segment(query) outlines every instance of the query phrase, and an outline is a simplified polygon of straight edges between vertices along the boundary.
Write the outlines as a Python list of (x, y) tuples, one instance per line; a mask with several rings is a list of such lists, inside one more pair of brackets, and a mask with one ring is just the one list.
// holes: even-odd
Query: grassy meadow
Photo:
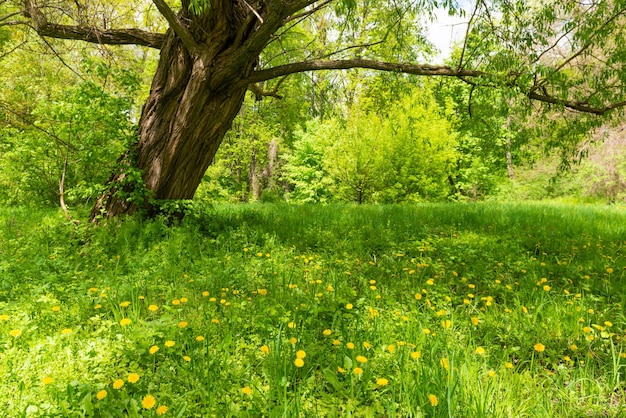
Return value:
[(626, 214), (622, 208), (557, 204), (428, 204), (415, 206), (339, 206), (241, 205), (196, 208), (180, 225), (134, 219), (98, 226), (68, 222), (55, 210), (0, 209), (0, 409), (6, 417), (144, 416), (211, 417), (625, 417), (626, 413)]

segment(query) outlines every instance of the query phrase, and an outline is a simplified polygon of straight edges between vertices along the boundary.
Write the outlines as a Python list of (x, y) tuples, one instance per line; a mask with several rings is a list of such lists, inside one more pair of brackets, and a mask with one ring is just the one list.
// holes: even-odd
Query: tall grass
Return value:
[(234, 205), (196, 208), (179, 226), (133, 218), (98, 226), (68, 222), (56, 212), (1, 209), (0, 215), (0, 408), (9, 416), (215, 416), (459, 416), (463, 417), (616, 416), (624, 415), (626, 354), (625, 273), (626, 214), (616, 207), (529, 204), (492, 204), (393, 206), (348, 206)]

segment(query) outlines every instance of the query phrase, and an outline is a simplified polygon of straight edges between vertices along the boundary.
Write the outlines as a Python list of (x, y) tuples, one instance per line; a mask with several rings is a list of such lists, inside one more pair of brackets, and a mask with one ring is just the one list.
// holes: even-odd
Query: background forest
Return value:
[[(585, 202), (622, 202), (626, 196), (626, 154), (621, 124), (612, 121), (565, 111), (561, 108), (546, 109), (505, 89), (475, 89), (457, 79), (431, 78), (361, 70), (296, 74), (267, 84), (262, 92), (250, 93), (195, 197), (213, 202), (317, 202), (398, 203), (431, 201), (563, 199)], [(159, 55), (142, 47), (101, 47), (41, 38), (3, 27), (0, 31), (2, 89), (0, 93), (0, 205), (90, 205), (103, 189), (119, 155), (135, 139), (135, 128)], [(367, 30), (368, 21), (382, 18), (376, 12), (359, 14), (338, 36), (324, 16), (302, 23), (280, 42), (267, 48), (261, 59), (274, 64), (302, 49), (348, 41), (363, 46), (382, 35)], [(382, 34), (394, 40), (375, 53), (391, 59), (419, 60), (431, 57), (436, 51), (419, 30), (399, 27), (397, 34)], [(159, 29), (159, 21), (148, 13), (141, 16), (142, 24)], [(448, 59), (454, 63), (463, 51), (459, 44)], [(132, 21), (131, 16), (113, 16), (120, 21)], [(415, 46), (409, 52), (399, 44)]]

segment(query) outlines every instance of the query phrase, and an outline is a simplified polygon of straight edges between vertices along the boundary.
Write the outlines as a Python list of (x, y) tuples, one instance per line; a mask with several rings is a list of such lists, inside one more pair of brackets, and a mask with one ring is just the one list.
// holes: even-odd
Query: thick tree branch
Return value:
[(118, 29), (104, 30), (93, 27), (84, 27), (49, 23), (43, 14), (31, 0), (26, 0), (25, 4), (26, 10), (24, 14), (32, 19), (32, 26), (40, 36), (60, 39), (79, 40), (92, 43), (114, 45), (137, 45), (160, 49), (165, 38), (163, 34), (147, 32), (137, 29)]
[(185, 46), (190, 52), (196, 49), (198, 45), (191, 33), (182, 23), (176, 15), (165, 2), (164, 0), (152, 0), (161, 14), (165, 17), (171, 28), (181, 40)]
[(435, 66), (424, 64), (413, 64), (391, 63), (372, 60), (360, 59), (347, 59), (345, 60), (313, 60), (278, 66), (271, 68), (253, 72), (245, 81), (247, 83), (260, 82), (287, 75), (301, 72), (327, 70), (338, 70), (358, 68), (371, 69), (375, 70), (428, 76), (473, 77), (488, 75), (487, 73), (481, 71), (471, 70), (456, 70), (448, 66)]
[(525, 94), (530, 99), (552, 104), (560, 105), (575, 111), (599, 115), (603, 115), (612, 110), (626, 106), (626, 101), (617, 102), (604, 107), (593, 107), (583, 102), (578, 102), (556, 98), (545, 94), (539, 94), (533, 91), (531, 91)]

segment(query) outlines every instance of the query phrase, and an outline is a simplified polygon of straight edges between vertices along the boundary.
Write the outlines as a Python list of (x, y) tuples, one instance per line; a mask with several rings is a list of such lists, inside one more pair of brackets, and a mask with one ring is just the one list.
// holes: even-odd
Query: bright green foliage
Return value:
[(134, 138), (134, 126), (131, 119), (131, 112), (138, 83), (134, 74), (128, 71), (113, 71), (102, 63), (87, 62), (87, 72), (95, 81), (85, 81), (29, 103), (29, 115), (17, 118), (12, 112), (7, 115), (10, 121), (0, 132), (0, 144), (4, 154), (0, 162), (0, 188), (4, 191), (0, 197), (6, 203), (57, 203), (59, 198), (59, 183), (64, 176), (66, 197), (71, 203), (93, 199), (100, 193), (116, 159)]
[(167, 416), (195, 417), (218, 416), (399, 416), (538, 417), (622, 416), (626, 366), (625, 267), (626, 216), (618, 208), (556, 205), (425, 204), (396, 206), (312, 205), (250, 205), (198, 207), (179, 226), (131, 218), (95, 228), (69, 223), (57, 213), (5, 208), (0, 213), (0, 374), (0, 405), (6, 418), (25, 416), (154, 416), (158, 406), (168, 407)]

